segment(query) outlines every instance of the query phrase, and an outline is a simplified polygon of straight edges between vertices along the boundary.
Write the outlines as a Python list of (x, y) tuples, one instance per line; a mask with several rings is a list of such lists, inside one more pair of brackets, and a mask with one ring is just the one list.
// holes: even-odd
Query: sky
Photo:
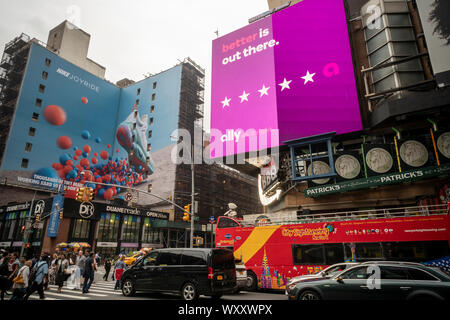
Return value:
[(67, 19), (91, 35), (88, 57), (106, 68), (106, 79), (114, 83), (120, 79), (127, 78), (138, 81), (144, 78), (144, 74), (155, 73), (171, 68), (185, 58), (189, 57), (206, 70), (205, 87), (205, 113), (204, 128), (209, 132), (210, 112), (211, 50), (212, 40), (217, 37), (215, 30), (222, 36), (248, 24), (248, 19), (268, 10), (267, 0), (131, 0), (127, 1), (109, 0), (0, 0), (0, 47), (4, 45), (22, 32), (47, 43), (48, 31)]

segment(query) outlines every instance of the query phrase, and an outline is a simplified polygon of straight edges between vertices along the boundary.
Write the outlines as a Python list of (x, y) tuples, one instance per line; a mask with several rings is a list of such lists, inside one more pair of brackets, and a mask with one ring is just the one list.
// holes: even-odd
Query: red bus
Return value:
[(435, 205), (415, 207), (395, 208), (307, 215), (301, 217), (295, 221), (270, 221), (266, 219), (264, 224), (248, 225), (244, 221), (225, 216), (219, 217), (216, 228), (215, 245), (232, 249), (236, 258), (245, 264), (248, 276), (253, 280), (252, 288), (284, 289), (287, 282), (290, 278), (300, 275), (316, 273), (330, 265), (347, 261), (358, 261), (389, 260), (423, 262), (442, 258), (450, 255), (449, 202), (449, 205)]

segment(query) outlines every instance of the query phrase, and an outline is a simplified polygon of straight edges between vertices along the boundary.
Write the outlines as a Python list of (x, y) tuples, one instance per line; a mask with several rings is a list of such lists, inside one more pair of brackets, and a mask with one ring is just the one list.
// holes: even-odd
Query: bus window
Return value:
[(387, 260), (403, 260), (417, 262), (423, 262), (440, 258), (446, 256), (450, 254), (449, 246), (447, 241), (434, 241), (412, 242), (406, 241), (408, 242), (387, 242), (383, 243), (383, 248), (384, 254)]
[(293, 260), (294, 264), (310, 264), (325, 265), (324, 249), (323, 245), (293, 245)]
[(325, 249), (325, 261), (327, 265), (332, 265), (338, 263), (344, 262), (346, 260), (344, 256), (344, 249), (342, 243), (337, 243), (339, 244), (326, 244), (324, 245)]
[(232, 219), (225, 217), (220, 217), (219, 221), (218, 222), (217, 227), (218, 229), (223, 228), (232, 228), (239, 227), (239, 223), (238, 223)]
[[(356, 261), (359, 261), (383, 259), (383, 253), (381, 245), (381, 243), (356, 243), (355, 253), (355, 257)], [(350, 245), (351, 244), (347, 243), (345, 245), (345, 250), (346, 256), (347, 258), (352, 257)]]

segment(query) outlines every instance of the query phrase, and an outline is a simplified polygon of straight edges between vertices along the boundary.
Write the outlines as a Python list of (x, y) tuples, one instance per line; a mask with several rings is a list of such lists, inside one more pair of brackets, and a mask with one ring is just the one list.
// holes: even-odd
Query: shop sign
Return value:
[(158, 243), (159, 244), (155, 243), (142, 243), (142, 246), (140, 247), (145, 248), (163, 248), (163, 245)]
[(31, 245), (36, 247), (41, 246), (41, 242), (32, 242), (32, 244)]
[(96, 248), (97, 247), (117, 247), (117, 242), (97, 242)]
[(148, 217), (153, 218), (165, 220), (168, 220), (169, 218), (169, 214), (165, 212), (161, 212), (147, 211), (145, 215)]
[(121, 243), (121, 247), (126, 248), (136, 248), (140, 245), (137, 243)]
[(379, 186), (416, 181), (426, 178), (450, 174), (450, 164), (446, 164), (438, 167), (430, 167), (406, 171), (399, 173), (393, 173), (349, 181), (347, 182), (343, 182), (331, 185), (319, 186), (306, 189), (304, 193), (306, 197), (316, 197), (331, 194), (369, 188)]
[(15, 205), (9, 206), (6, 207), (6, 212), (8, 212), (19, 211), (28, 209), (30, 207), (30, 203), (28, 201), (27, 203)]
[(17, 241), (12, 243), (12, 247), (20, 247), (24, 244), (23, 243), (22, 241)]
[(0, 242), (0, 247), (10, 247), (11, 246), (11, 242)]
[(54, 197), (53, 201), (52, 208), (48, 225), (47, 234), (48, 237), (57, 237), (59, 228), (60, 218), (60, 211), (63, 210), (64, 202), (64, 197), (60, 194), (59, 194)]

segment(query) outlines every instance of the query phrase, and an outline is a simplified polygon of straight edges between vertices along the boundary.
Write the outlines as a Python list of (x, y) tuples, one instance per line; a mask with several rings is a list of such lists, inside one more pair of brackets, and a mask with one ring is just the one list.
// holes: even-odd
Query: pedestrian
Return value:
[(115, 275), (116, 282), (114, 290), (118, 290), (120, 286), (120, 282), (121, 276), (126, 266), (124, 262), (124, 256), (120, 256), (119, 260), (116, 262), (114, 267), (115, 269), (114, 273)]
[(107, 258), (105, 262), (105, 274), (103, 278), (106, 282), (107, 281), (111, 267), (111, 259), (109, 258)]
[(76, 266), (75, 283), (75, 289), (77, 290), (81, 290), (81, 285), (82, 277), (84, 274), (84, 269), (86, 258), (86, 256), (84, 255), (82, 250), (80, 250), (79, 249), (78, 254), (75, 259)]
[(57, 268), (58, 254), (54, 253), (53, 256), (53, 258), (50, 264), (50, 267), (48, 276), (49, 280), (49, 284), (53, 285), (55, 284)]
[(59, 257), (57, 263), (57, 269), (55, 282), (58, 287), (58, 288), (57, 292), (60, 293), (64, 283), (70, 275), (70, 274), (66, 273), (68, 272), (69, 262), (66, 255), (66, 254), (61, 253)]
[(13, 280), (14, 284), (13, 285), (13, 295), (10, 300), (22, 300), (26, 292), (28, 285), (29, 276), (30, 272), (30, 268), (32, 264), (32, 260), (29, 260), (25, 262), (23, 267), (22, 267), (18, 270), (17, 275)]
[(94, 280), (95, 272), (96, 268), (95, 266), (94, 253), (90, 253), (88, 258), (86, 259), (85, 263), (84, 274), (84, 278), (83, 293), (88, 293), (91, 286)]
[(5, 251), (2, 258), (0, 262), (0, 293), (1, 299), (3, 302), (5, 293), (10, 289), (12, 285), (12, 281), (8, 278), (10, 274), (8, 267), (8, 264), (10, 259), (9, 254)]
[(9, 278), (9, 279), (13, 280), (12, 279), (20, 268), (20, 261), (18, 258), (18, 254), (17, 252), (13, 252), (11, 256), (11, 258), (8, 265), (8, 269), (10, 273)]
[(29, 296), (37, 290), (40, 298), (41, 299), (45, 299), (44, 292), (44, 278), (46, 274), (48, 274), (48, 256), (43, 256), (35, 265), (32, 270), (29, 280), (29, 284), (27, 292), (23, 300), (28, 300)]

